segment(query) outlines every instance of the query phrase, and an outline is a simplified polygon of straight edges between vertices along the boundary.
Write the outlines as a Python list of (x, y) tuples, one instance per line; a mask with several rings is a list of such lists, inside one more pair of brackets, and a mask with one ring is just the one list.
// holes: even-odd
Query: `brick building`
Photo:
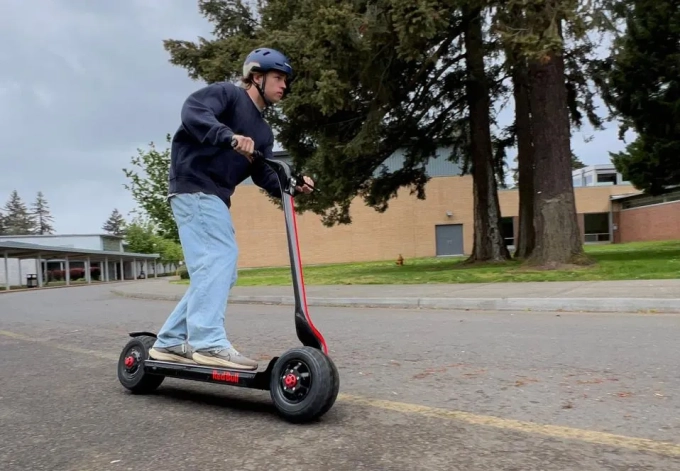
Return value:
[[(306, 213), (297, 217), (303, 264), (316, 264), (384, 260), (396, 260), (401, 254), (404, 258), (469, 255), (473, 246), (473, 188), (471, 175), (461, 176), (459, 166), (446, 160), (447, 150), (443, 149), (436, 159), (431, 159), (426, 172), (432, 177), (426, 188), (426, 199), (422, 201), (409, 194), (409, 189), (403, 189), (390, 201), (388, 210), (382, 214), (365, 206), (359, 198), (351, 207), (352, 225), (326, 228), (314, 213)], [(285, 266), (289, 264), (283, 214), (248, 180), (237, 188), (233, 198), (232, 211), (240, 252), (239, 267)], [(588, 167), (574, 172), (575, 193), (580, 229), (585, 243), (605, 243), (611, 241), (611, 229), (610, 196), (638, 193), (631, 185), (623, 181), (610, 164)], [(514, 189), (499, 190), (499, 197), (506, 242), (512, 249), (518, 228), (518, 191)], [(404, 155), (397, 153), (385, 162), (389, 170), (400, 166)], [(278, 152), (275, 158), (288, 161), (286, 153)]]
[(680, 189), (671, 189), (664, 194), (657, 196), (651, 196), (642, 194), (612, 196), (612, 220), (613, 242), (618, 243), (680, 239)]

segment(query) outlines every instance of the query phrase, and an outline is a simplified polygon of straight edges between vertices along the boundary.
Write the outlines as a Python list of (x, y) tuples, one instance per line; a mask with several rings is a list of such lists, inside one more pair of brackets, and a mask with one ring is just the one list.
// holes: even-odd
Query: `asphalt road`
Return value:
[[(147, 469), (312, 470), (680, 470), (680, 315), (511, 313), (338, 309), (313, 309), (314, 322), (325, 335), (341, 376), (341, 394), (333, 409), (318, 423), (294, 427), (276, 417), (267, 392), (167, 379), (154, 396), (130, 396), (116, 380), (116, 361), (130, 330), (157, 330), (175, 303), (124, 299), (110, 294), (107, 286), (97, 286), (0, 295), (0, 470), (143, 470)], [(229, 309), (227, 324), (231, 338), (244, 353), (263, 359), (297, 345), (290, 308), (235, 305)]]

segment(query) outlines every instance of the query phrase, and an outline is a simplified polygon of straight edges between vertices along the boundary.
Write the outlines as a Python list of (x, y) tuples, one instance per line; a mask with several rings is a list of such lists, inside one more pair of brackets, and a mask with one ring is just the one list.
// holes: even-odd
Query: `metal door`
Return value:
[(436, 255), (439, 256), (460, 255), (464, 255), (463, 232), (463, 224), (449, 224), (445, 225), (436, 225)]

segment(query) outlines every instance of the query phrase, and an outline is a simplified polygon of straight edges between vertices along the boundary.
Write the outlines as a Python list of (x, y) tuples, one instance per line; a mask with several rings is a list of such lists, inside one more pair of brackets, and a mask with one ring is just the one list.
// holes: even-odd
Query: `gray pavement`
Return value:
[[(419, 310), (334, 308), (318, 307), (311, 310), (316, 325), (326, 337), (341, 376), (341, 396), (332, 410), (318, 423), (292, 427), (275, 416), (268, 393), (168, 379), (154, 396), (130, 396), (118, 383), (114, 366), (129, 330), (157, 330), (175, 304), (166, 301), (123, 298), (112, 294), (109, 285), (0, 294), (0, 470), (136, 470), (141, 469), (328, 470), (674, 470), (680, 468), (680, 378), (678, 374), (680, 315)], [(232, 305), (225, 319), (230, 338), (246, 353), (263, 361), (297, 344), (290, 310), (287, 306)]]
[[(330, 285), (305, 287), (309, 306), (350, 307), (375, 307), (421, 309), (476, 310), (507, 311), (522, 310), (588, 312), (639, 312), (680, 313), (680, 279), (666, 280), (636, 280), (614, 281), (447, 284), (375, 285)], [(179, 301), (189, 285), (171, 283), (169, 278), (111, 285), (111, 289), (116, 295), (134, 298)], [(251, 287), (236, 286), (230, 294), (230, 303), (242, 304), (246, 303), (291, 305), (294, 299), (291, 286)]]

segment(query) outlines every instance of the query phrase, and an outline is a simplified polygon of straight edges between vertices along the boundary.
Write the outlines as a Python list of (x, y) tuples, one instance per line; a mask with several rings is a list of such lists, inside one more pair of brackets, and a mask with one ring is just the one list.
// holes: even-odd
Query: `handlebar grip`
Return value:
[[(257, 150), (255, 150), (252, 155), (253, 156), (253, 160), (259, 160), (264, 158), (263, 153)], [(303, 175), (294, 175), (293, 177), (298, 181), (303, 183), (304, 185), (304, 180), (302, 176)], [(236, 147), (238, 143), (236, 139), (232, 137), (231, 144), (232, 148)], [(314, 185), (312, 188), (314, 192), (319, 192), (318, 188)]]
[[(255, 150), (252, 155), (255, 161), (263, 158), (263, 155), (261, 151)], [(232, 148), (236, 147), (238, 143), (238, 141), (234, 138), (233, 137), (230, 143)]]

